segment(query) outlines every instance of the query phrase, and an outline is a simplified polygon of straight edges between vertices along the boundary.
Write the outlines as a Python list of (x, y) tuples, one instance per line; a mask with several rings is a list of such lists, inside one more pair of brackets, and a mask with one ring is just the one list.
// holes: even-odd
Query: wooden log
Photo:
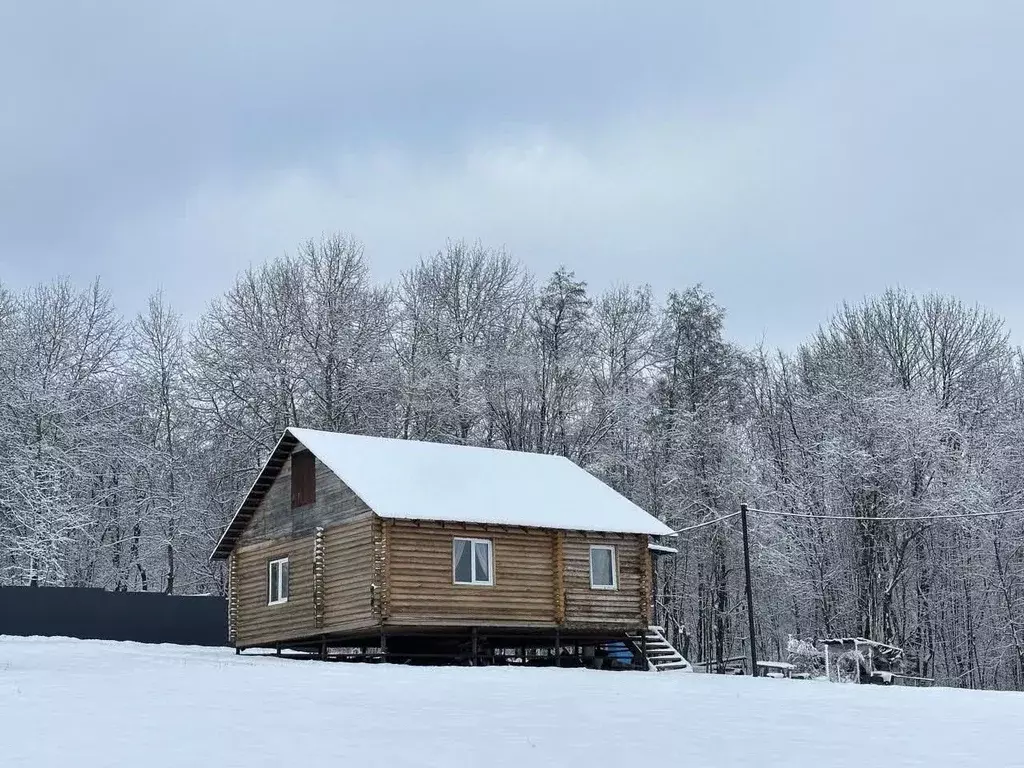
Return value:
[(555, 600), (555, 621), (560, 624), (564, 623), (566, 614), (565, 581), (565, 531), (556, 531), (554, 535), (553, 551), (556, 571), (554, 580)]

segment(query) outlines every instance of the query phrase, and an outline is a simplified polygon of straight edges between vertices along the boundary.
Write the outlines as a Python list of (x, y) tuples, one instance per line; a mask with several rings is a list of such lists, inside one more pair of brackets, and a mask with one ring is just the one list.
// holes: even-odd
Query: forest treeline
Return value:
[[(725, 310), (699, 285), (658, 297), (646, 286), (620, 286), (596, 294), (569, 269), (534, 277), (509, 254), (473, 243), (452, 242), (387, 285), (372, 281), (361, 243), (342, 234), (306, 243), (294, 253), (248, 270), (189, 325), (158, 293), (136, 318), (123, 318), (100, 283), (80, 287), (64, 279), (19, 291), (0, 291), (0, 584), (54, 584), (187, 593), (222, 592), (223, 574), (207, 555), (285, 425), (564, 454), (678, 530), (737, 510), (739, 503), (812, 517), (752, 515), (751, 532), (758, 640), (762, 657), (775, 658), (790, 637), (862, 635), (908, 648), (915, 673), (953, 686), (1024, 688), (1024, 514), (978, 516), (974, 513), (1024, 508), (1024, 360), (997, 316), (952, 298), (893, 290), (837, 311), (793, 353), (737, 347), (723, 333)], [(660, 619), (693, 660), (742, 654), (746, 631), (741, 542), (735, 518), (681, 535), (679, 556), (662, 561)]]

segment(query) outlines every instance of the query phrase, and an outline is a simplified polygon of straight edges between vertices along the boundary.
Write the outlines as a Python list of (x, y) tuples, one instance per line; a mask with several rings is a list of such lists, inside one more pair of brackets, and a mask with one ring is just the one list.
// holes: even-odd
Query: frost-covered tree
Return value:
[(592, 423), (597, 445), (590, 451), (588, 464), (619, 491), (638, 500), (646, 494), (644, 461), (648, 454), (651, 387), (654, 379), (654, 347), (655, 317), (651, 287), (633, 288), (622, 286), (608, 291), (596, 300), (593, 313), (593, 347), (588, 398), (591, 402)]
[(396, 368), (390, 344), (391, 315), (389, 290), (372, 285), (362, 243), (350, 237), (336, 235), (302, 245), (294, 266), (297, 291), (297, 325), (296, 372), (301, 385), (302, 399), (292, 417), (322, 429), (352, 432), (387, 432), (391, 423)]
[[(740, 501), (743, 469), (736, 465), (741, 449), (739, 432), (735, 427), (740, 387), (740, 357), (724, 338), (724, 310), (715, 303), (713, 296), (699, 286), (668, 296), (654, 341), (655, 369), (648, 476), (652, 509), (677, 528), (719, 516), (719, 510), (734, 508)], [(736, 538), (730, 525), (708, 527), (683, 539), (681, 555), (670, 563), (663, 574), (668, 592), (666, 610), (684, 631), (684, 644), (688, 646), (691, 631), (700, 657), (720, 662), (734, 650), (740, 650), (732, 622), (737, 609)]]
[(3, 522), (4, 578), (8, 583), (77, 584), (87, 581), (96, 567), (98, 522), (118, 502), (120, 474), (114, 450), (119, 435), (117, 373), (123, 363), (124, 324), (115, 312), (108, 293), (98, 283), (77, 291), (67, 280), (39, 286), (17, 297), (0, 295), (0, 337), (3, 345), (4, 431), (3, 468), (0, 472), (0, 518)]
[[(1018, 568), (996, 556), (1008, 541), (1019, 541), (1020, 518), (933, 518), (1020, 506), (1019, 456), (1005, 430), (1020, 421), (1014, 414), (1014, 356), (1000, 323), (985, 311), (942, 297), (918, 297), (892, 290), (857, 307), (846, 306), (792, 359), (762, 357), (751, 391), (756, 410), (752, 431), (765, 506), (806, 514), (869, 520), (761, 520), (758, 533), (765, 545), (759, 561), (777, 579), (776, 594), (788, 589), (792, 595), (789, 620), (777, 615), (773, 625), (802, 624), (802, 631), (861, 635), (907, 647), (917, 673), (960, 685), (991, 685), (998, 674), (1017, 686), (1020, 655), (1001, 650), (1016, 647), (1014, 611)], [(1007, 574), (1006, 591), (992, 590), (993, 568)], [(985, 682), (983, 669), (994, 676)]]
[(593, 344), (592, 303), (587, 293), (587, 284), (570, 271), (560, 267), (540, 289), (531, 306), (530, 313), (533, 338), (533, 387), (537, 402), (537, 412), (534, 449), (538, 452), (577, 456), (588, 448), (591, 435), (587, 419), (589, 404), (585, 396), (585, 374)]
[(528, 295), (529, 277), (506, 252), (487, 249), (480, 245), (449, 241), (446, 248), (402, 275), (398, 291), (397, 322), (394, 339), (403, 382), (401, 436), (470, 444), (487, 431), (485, 381), (487, 368), (504, 352), (522, 314)]
[[(795, 636), (808, 659), (813, 639), (858, 634), (906, 648), (909, 671), (949, 685), (1024, 689), (1024, 514), (976, 515), (1024, 508), (1024, 353), (1013, 347), (999, 317), (953, 298), (894, 290), (839, 309), (793, 353), (739, 349), (728, 341), (726, 312), (702, 286), (681, 287), (661, 299), (646, 287), (619, 286), (591, 293), (583, 277), (564, 267), (538, 282), (507, 252), (456, 240), (413, 266), (392, 285), (374, 282), (361, 242), (333, 234), (246, 270), (194, 322), (186, 323), (158, 293), (130, 323), (118, 313), (104, 287), (59, 280), (17, 292), (0, 287), (0, 518), (0, 584), (54, 584), (184, 593), (221, 591), (224, 575), (207, 561), (210, 549), (286, 425), (562, 454), (571, 458), (677, 529), (716, 520), (746, 501), (754, 507), (750, 520), (759, 654), (783, 658)], [(655, 614), (687, 656), (714, 665), (748, 650), (738, 521), (730, 518), (680, 535), (678, 556), (660, 560)]]

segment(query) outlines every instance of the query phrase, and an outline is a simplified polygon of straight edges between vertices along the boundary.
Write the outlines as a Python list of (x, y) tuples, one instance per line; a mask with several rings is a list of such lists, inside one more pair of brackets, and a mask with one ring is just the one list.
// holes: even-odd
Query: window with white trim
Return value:
[(289, 593), (289, 558), (281, 558), (268, 562), (268, 605), (281, 604), (287, 602)]
[(617, 568), (615, 547), (608, 545), (591, 545), (590, 550), (590, 583), (592, 589), (617, 590)]
[(463, 585), (493, 585), (493, 549), (491, 540), (458, 537), (453, 539), (453, 583)]

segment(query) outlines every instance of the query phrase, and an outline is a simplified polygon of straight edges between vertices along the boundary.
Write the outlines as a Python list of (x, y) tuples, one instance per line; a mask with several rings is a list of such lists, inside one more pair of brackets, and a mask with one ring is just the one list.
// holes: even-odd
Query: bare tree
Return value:
[[(586, 282), (564, 267), (536, 285), (521, 264), (504, 251), (455, 240), (402, 275), (394, 287), (373, 282), (362, 243), (344, 234), (322, 238), (246, 271), (188, 328), (158, 293), (132, 323), (125, 323), (98, 282), (82, 289), (63, 279), (15, 293), (0, 286), (0, 482), (0, 583), (91, 585), (120, 590), (221, 591), (224, 575), (206, 559), (211, 547), (286, 425), (565, 454), (677, 529), (718, 518), (741, 503), (800, 516), (751, 515), (759, 652), (782, 653), (790, 638), (859, 633), (906, 647), (916, 673), (951, 685), (1024, 689), (1024, 514), (970, 517), (963, 513), (1024, 508), (1024, 358), (997, 316), (953, 298), (892, 290), (857, 304), (844, 305), (793, 354), (737, 348), (726, 339), (725, 310), (701, 285), (670, 293), (660, 305), (648, 287), (615, 287), (591, 297)], [(659, 564), (657, 615), (687, 655), (714, 664), (744, 652), (743, 586), (734, 520), (726, 520), (682, 535), (678, 555)]]
[(405, 437), (423, 437), (467, 444), (484, 427), (486, 411), (482, 380), (489, 360), (507, 339), (511, 320), (519, 316), (527, 296), (528, 277), (508, 254), (459, 241), (448, 243), (445, 249), (403, 275), (398, 292), (398, 317), (395, 340), (405, 386), (402, 433)]

